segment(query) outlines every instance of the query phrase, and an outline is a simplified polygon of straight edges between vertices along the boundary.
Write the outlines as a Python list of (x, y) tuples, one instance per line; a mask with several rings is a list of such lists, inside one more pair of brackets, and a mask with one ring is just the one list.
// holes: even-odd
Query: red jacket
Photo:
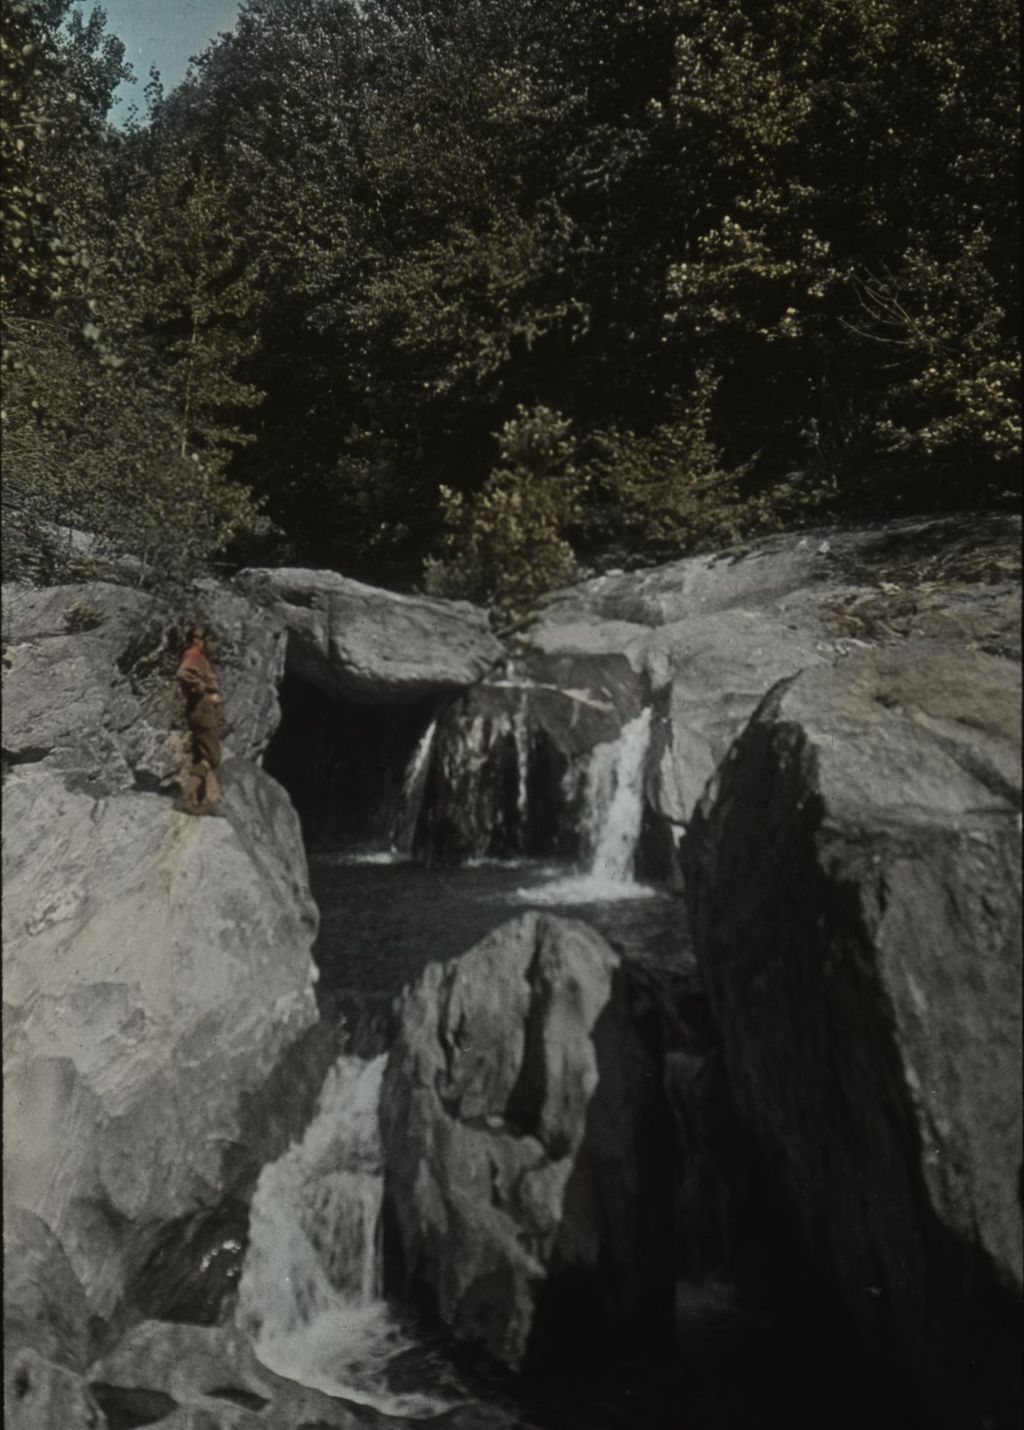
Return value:
[(193, 700), (197, 700), (206, 695), (219, 694), (220, 690), (218, 678), (206, 656), (198, 645), (193, 644), (186, 649), (177, 672), (177, 677), (184, 688), (187, 695)]

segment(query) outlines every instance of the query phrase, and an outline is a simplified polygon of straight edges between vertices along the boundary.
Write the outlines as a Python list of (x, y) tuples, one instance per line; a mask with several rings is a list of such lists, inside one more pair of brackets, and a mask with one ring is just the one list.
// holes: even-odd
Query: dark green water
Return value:
[[(754, 1305), (738, 1301), (725, 1289), (690, 1287), (690, 1301), (678, 1320), (676, 1345), (616, 1363), (606, 1362), (541, 1386), (512, 1386), (480, 1377), (480, 1367), (460, 1364), (456, 1377), (480, 1416), (465, 1423), (478, 1430), (749, 1430), (927, 1430), (856, 1359), (846, 1327), (835, 1323), (834, 1314), (788, 1293), (776, 1304), (762, 1292)], [(536, 864), (493, 864), (430, 870), (408, 863), (338, 852), (311, 856), (311, 882), (322, 916), (315, 954), (321, 971), (320, 1000), (325, 1014), (342, 1016), (352, 1031), (350, 1049), (364, 1057), (384, 1050), (393, 1030), (393, 999), (429, 962), (460, 956), (498, 925), (533, 907), (586, 920), (625, 955), (656, 972), (693, 967), (682, 900), (646, 891), (613, 900), (551, 898), (565, 889), (566, 869)], [(425, 1340), (406, 1366), (393, 1369), (413, 1390), (438, 1391), (452, 1373), (441, 1348)]]
[[(358, 1009), (377, 1019), (379, 1036), (384, 1007), (431, 962), (448, 960), (467, 951), (495, 927), (533, 908), (582, 919), (597, 929), (624, 955), (652, 966), (679, 967), (690, 958), (683, 901), (664, 894), (637, 889), (637, 896), (595, 901), (550, 901), (553, 884), (561, 888), (567, 871), (563, 867), (523, 862), (427, 869), (408, 862), (389, 861), (387, 856), (339, 852), (312, 854), (310, 862), (311, 885), (321, 913), (321, 927), (313, 953), (321, 971), (319, 994), (324, 1012), (340, 1011), (350, 1019), (359, 1019)], [(364, 1038), (358, 1050), (373, 1051)]]

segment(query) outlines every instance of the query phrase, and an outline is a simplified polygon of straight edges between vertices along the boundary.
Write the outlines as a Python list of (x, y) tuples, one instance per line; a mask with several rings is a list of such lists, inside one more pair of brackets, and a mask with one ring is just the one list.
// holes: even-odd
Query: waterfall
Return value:
[(616, 886), (632, 882), (633, 860), (642, 820), (644, 766), (650, 735), (650, 710), (646, 709), (623, 728), (618, 740), (595, 748), (588, 769), (586, 813), (587, 845), (591, 852), (590, 877), (599, 884)]
[(414, 1417), (437, 1414), (447, 1403), (424, 1395), (393, 1393), (387, 1387), (388, 1364), (414, 1347), (381, 1298), (380, 1250), (383, 1183), (378, 1107), (386, 1054), (369, 1062), (343, 1055), (327, 1075), (313, 1119), (303, 1139), (261, 1172), (250, 1213), (250, 1238), (239, 1286), (236, 1321), (252, 1338), (258, 1358), (274, 1372), (334, 1395), (373, 1406), (387, 1414)]
[(529, 748), (529, 721), (524, 697), (521, 696), (519, 705), (512, 719), (512, 732), (516, 761), (518, 833), (520, 849), (524, 848), (527, 825), (528, 805)]
[(594, 747), (587, 769), (584, 787), (584, 836), (590, 864), (585, 873), (549, 884), (538, 890), (521, 890), (523, 899), (536, 903), (575, 903), (647, 896), (654, 891), (633, 882), (633, 861), (642, 823), (644, 772), (650, 737), (651, 712), (647, 708), (624, 727), (616, 740)]
[(408, 856), (412, 853), (417, 825), (422, 806), (436, 734), (437, 722), (435, 717), (430, 723), (418, 742), (405, 773), (398, 807), (391, 834), (391, 848), (396, 853)]

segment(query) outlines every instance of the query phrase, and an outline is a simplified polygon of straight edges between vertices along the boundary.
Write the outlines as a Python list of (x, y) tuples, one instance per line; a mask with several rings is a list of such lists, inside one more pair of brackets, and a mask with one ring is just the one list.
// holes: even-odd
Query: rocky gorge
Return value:
[[(419, 1420), (457, 1426), (555, 1423), (515, 1391), (422, 1396), (429, 1370), (375, 1398), (291, 1372), (302, 1335), (318, 1327), (324, 1365), (369, 1324), (415, 1364), (408, 1319), (522, 1384), (619, 1356), (692, 1364), (695, 1311), (726, 1295), (758, 1307), (791, 1271), (793, 1299), (820, 1294), (857, 1375), (872, 1366), (901, 1399), (890, 1423), (987, 1430), (1017, 1423), (1021, 1273), (1019, 524), (991, 518), (797, 534), (645, 571), (603, 575), (553, 595), (514, 638), (501, 642), (473, 606), (375, 590), (330, 572), (255, 570), (197, 587), (187, 614), (112, 582), (4, 593), (5, 1404), (12, 1426), (322, 1427)], [(561, 872), (455, 959), (427, 945), (379, 1040), (354, 1058), (354, 1033), (324, 996), (324, 946), (310, 884), (310, 854), (343, 848), (441, 873), (483, 861), (545, 860)], [(214, 627), (230, 718), (223, 819), (193, 820), (171, 808), (185, 735), (173, 680), (181, 623), (196, 612)], [(670, 953), (623, 941), (589, 916), (611, 886), (639, 897), (654, 889), (680, 933)], [(685, 1375), (675, 1403), (708, 1429), (805, 1423), (751, 1410), (717, 1420)], [(632, 1425), (676, 1424), (680, 1415), (633, 1400)], [(294, 1291), (284, 1310), (267, 1288)]]

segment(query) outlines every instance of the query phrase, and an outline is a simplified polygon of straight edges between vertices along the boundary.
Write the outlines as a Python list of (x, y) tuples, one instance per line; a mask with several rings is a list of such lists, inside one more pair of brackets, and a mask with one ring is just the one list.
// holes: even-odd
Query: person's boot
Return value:
[(203, 783), (202, 771), (198, 766), (191, 766), (183, 778), (181, 784), (181, 794), (174, 802), (174, 807), (176, 811), (192, 815), (197, 815), (201, 813), (201, 794)]
[(219, 779), (214, 769), (207, 767), (200, 812), (209, 815), (222, 815), (220, 808), (221, 791)]

